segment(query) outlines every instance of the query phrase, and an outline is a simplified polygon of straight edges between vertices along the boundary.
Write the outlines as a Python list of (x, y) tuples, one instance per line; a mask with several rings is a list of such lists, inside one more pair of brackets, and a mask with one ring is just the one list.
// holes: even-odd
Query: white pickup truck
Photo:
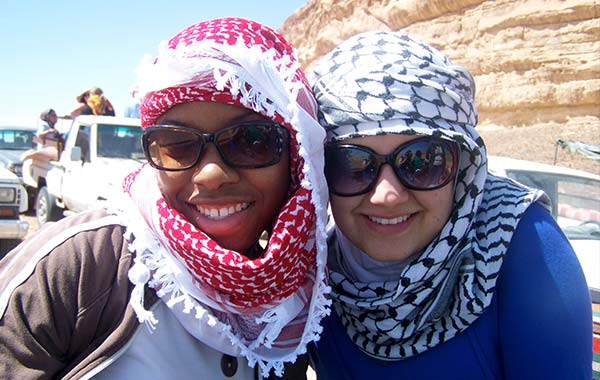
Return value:
[(66, 135), (64, 146), (57, 161), (52, 160), (28, 159), (23, 163), (23, 179), (31, 198), (35, 200), (36, 215), (39, 226), (48, 221), (58, 220), (67, 212), (77, 212), (97, 206), (101, 202), (110, 202), (112, 196), (121, 190), (122, 178), (137, 168), (145, 159), (141, 144), (142, 131), (139, 119), (103, 116), (79, 116), (72, 123)]
[(0, 259), (24, 238), (28, 231), (29, 226), (27, 222), (20, 220), (19, 214), (23, 212), (27, 209), (27, 195), (25, 189), (21, 184), (19, 178), (12, 172), (5, 168), (0, 167)]

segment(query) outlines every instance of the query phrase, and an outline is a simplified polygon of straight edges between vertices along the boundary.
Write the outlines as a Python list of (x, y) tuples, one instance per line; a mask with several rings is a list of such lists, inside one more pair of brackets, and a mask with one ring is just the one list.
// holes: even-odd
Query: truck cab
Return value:
[(23, 178), (30, 190), (36, 193), (35, 202), (37, 219), (39, 224), (62, 217), (65, 212), (78, 212), (94, 207), (109, 200), (121, 192), (121, 184), (125, 175), (136, 169), (145, 159), (141, 144), (142, 131), (139, 119), (107, 116), (79, 116), (73, 122), (66, 135), (64, 146), (57, 161), (49, 160), (28, 160), (24, 163)]

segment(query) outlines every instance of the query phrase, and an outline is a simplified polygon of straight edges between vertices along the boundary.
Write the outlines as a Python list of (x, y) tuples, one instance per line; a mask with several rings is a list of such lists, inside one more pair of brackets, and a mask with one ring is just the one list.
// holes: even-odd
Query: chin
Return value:
[(417, 254), (410, 251), (408, 252), (404, 250), (400, 251), (396, 248), (403, 245), (397, 244), (392, 247), (386, 248), (380, 248), (373, 250), (364, 250), (368, 256), (375, 260), (380, 262), (395, 261), (403, 260), (411, 257)]

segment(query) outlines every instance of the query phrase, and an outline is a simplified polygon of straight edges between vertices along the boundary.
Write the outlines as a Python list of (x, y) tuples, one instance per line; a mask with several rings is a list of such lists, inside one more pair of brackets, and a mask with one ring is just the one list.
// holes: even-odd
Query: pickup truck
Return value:
[(24, 238), (27, 233), (30, 225), (25, 221), (20, 220), (19, 214), (27, 210), (28, 206), (27, 193), (20, 180), (14, 173), (5, 168), (0, 168), (0, 259)]
[(35, 199), (36, 218), (40, 226), (45, 222), (57, 220), (64, 216), (65, 212), (70, 213), (82, 211), (94, 207), (103, 202), (109, 202), (116, 193), (120, 191), (123, 177), (137, 168), (145, 159), (141, 144), (142, 131), (139, 119), (107, 116), (78, 116), (72, 123), (69, 129), (65, 134), (64, 145), (59, 151), (58, 160), (26, 159), (23, 165), (23, 180), (31, 199)]

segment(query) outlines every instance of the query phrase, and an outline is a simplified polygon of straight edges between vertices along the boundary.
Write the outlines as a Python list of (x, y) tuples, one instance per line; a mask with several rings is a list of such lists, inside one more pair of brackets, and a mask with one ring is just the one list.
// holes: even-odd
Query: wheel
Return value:
[(48, 192), (48, 188), (45, 186), (38, 190), (36, 201), (36, 216), (39, 228), (40, 227), (47, 222), (59, 220), (62, 216), (62, 209), (56, 206), (56, 198)]

